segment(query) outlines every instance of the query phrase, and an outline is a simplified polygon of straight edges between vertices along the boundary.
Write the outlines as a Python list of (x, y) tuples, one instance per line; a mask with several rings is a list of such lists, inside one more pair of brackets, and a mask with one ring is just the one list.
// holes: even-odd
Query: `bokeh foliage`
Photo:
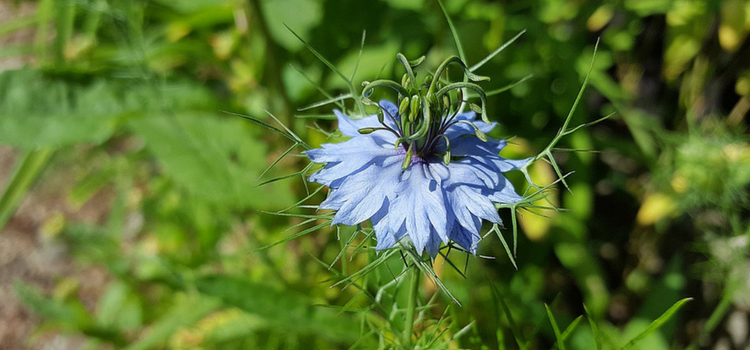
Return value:
[[(333, 128), (330, 106), (297, 110), (346, 92), (346, 85), (298, 40), (287, 26), (358, 84), (365, 80), (401, 77), (395, 55), (427, 56), (424, 66), (433, 67), (457, 47), (437, 1), (207, 0), (191, 1), (39, 0), (33, 14), (0, 23), (0, 34), (31, 32), (28, 41), (0, 47), (0, 57), (24, 57), (28, 67), (0, 72), (0, 142), (17, 153), (15, 170), (0, 200), (0, 224), (9, 219), (26, 192), (61, 176), (70, 208), (79, 208), (98, 194), (107, 193), (106, 220), (85, 223), (54, 214), (39, 225), (46, 238), (64, 244), (79, 264), (106, 269), (109, 279), (92, 307), (82, 302), (76, 291), (82, 282), (62, 276), (51, 292), (19, 280), (15, 288), (20, 299), (45, 319), (43, 330), (86, 335), (91, 348), (240, 348), (370, 348), (382, 346), (404, 322), (399, 306), (407, 303), (401, 280), (394, 280), (404, 266), (398, 255), (354, 284), (331, 285), (377, 258), (373, 252), (351, 251), (337, 259), (343, 242), (362, 239), (353, 228), (331, 228), (317, 220), (272, 214), (296, 203), (318, 188), (298, 176), (257, 186), (267, 180), (300, 172), (306, 164), (296, 150), (265, 172), (294, 143), (226, 112), (245, 114), (279, 127), (266, 110), (313, 147), (327, 141)], [(427, 279), (422, 296), (431, 303), (421, 310), (419, 344), (427, 348), (602, 348), (620, 348), (645, 331), (649, 333), (631, 348), (660, 349), (709, 346), (724, 338), (727, 314), (748, 311), (750, 295), (748, 276), (750, 153), (746, 129), (750, 97), (750, 1), (635, 0), (592, 2), (565, 0), (504, 1), (457, 0), (444, 2), (471, 65), (520, 32), (524, 35), (476, 73), (493, 78), (483, 86), (489, 91), (524, 79), (510, 90), (491, 97), (487, 108), (499, 127), (495, 137), (512, 138), (504, 157), (517, 158), (536, 155), (554, 136), (571, 107), (588, 68), (597, 38), (601, 40), (587, 92), (572, 121), (577, 125), (616, 112), (610, 120), (569, 136), (560, 146), (577, 150), (555, 152), (572, 192), (558, 190), (548, 200), (567, 211), (522, 211), (516, 271), (495, 236), (481, 242), (479, 258), (450, 253), (450, 264), (439, 258), (433, 265), (462, 306), (454, 304)], [(530, 172), (536, 183), (549, 184), (556, 178), (550, 167), (540, 162)], [(694, 299), (667, 321), (658, 317), (686, 296)], [(298, 232), (305, 237), (259, 250)], [(322, 190), (307, 202), (316, 204), (325, 196)], [(662, 327), (648, 328), (654, 319)]]

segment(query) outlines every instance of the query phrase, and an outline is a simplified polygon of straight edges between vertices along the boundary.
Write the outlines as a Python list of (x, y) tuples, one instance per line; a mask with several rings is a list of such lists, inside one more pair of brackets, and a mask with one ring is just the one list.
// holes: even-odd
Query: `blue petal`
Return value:
[(427, 244), (431, 242), (432, 228), (434, 228), (434, 234), (438, 236), (441, 241), (448, 243), (448, 222), (450, 218), (447, 210), (443, 191), (439, 184), (438, 180), (429, 175), (429, 163), (415, 162), (406, 170), (402, 176), (401, 182), (396, 190), (398, 196), (393, 200), (387, 216), (387, 229), (394, 230), (404, 224), (407, 232), (418, 252), (422, 252)]
[(451, 153), (455, 156), (471, 156), (498, 155), (502, 149), (506, 146), (507, 141), (503, 140), (497, 140), (490, 138), (485, 142), (480, 140), (474, 136), (465, 136), (463, 137), (458, 137), (450, 139), (451, 145)]
[(377, 242), (376, 250), (380, 250), (387, 249), (392, 247), (400, 240), (406, 235), (406, 229), (403, 223), (398, 227), (393, 228), (388, 225), (387, 220), (379, 220), (376, 224), (374, 220), (373, 227), (375, 231)]
[(490, 159), (496, 166), (501, 172), (506, 172), (520, 169), (526, 165), (532, 158), (521, 159), (517, 160), (506, 159), (502, 157), (496, 156), (498, 157), (491, 157)]
[[(425, 249), (431, 257), (435, 258), (437, 255), (440, 247), (443, 242), (440, 237), (437, 233), (433, 228), (430, 232), (427, 243), (426, 242)], [(447, 243), (447, 238), (444, 242)]]
[(457, 114), (455, 118), (457, 120), (464, 120), (472, 122), (475, 120), (476, 120), (476, 113), (470, 110), (470, 111), (465, 112)]
[(337, 189), (332, 190), (327, 199), (319, 205), (321, 209), (333, 209), (338, 211), (334, 217), (332, 224), (354, 225), (368, 220), (380, 210), (388, 197), (393, 195), (393, 191), (397, 187), (401, 169), (398, 157), (393, 157), (382, 166), (374, 164), (345, 178)]
[(322, 148), (307, 150), (303, 152), (313, 163), (326, 163), (348, 161), (355, 159), (365, 160), (380, 156), (387, 156), (395, 154), (397, 150), (393, 148), (388, 148), (380, 147), (372, 138), (364, 137), (356, 137), (344, 142), (332, 144), (321, 144)]
[(517, 160), (510, 160), (493, 154), (485, 153), (483, 154), (464, 154), (463, 157), (471, 158), (488, 165), (492, 167), (498, 171), (502, 173), (520, 169), (528, 163), (533, 158), (529, 158)]
[(384, 116), (384, 120), (387, 125), (395, 129), (397, 127), (396, 124), (400, 118), (398, 111), (398, 107), (392, 102), (388, 100), (382, 100), (378, 102), (380, 106), (385, 112)]
[(481, 220), (475, 217), (473, 220), (474, 225), (468, 228), (461, 225), (455, 225), (451, 233), (450, 238), (460, 246), (468, 251), (473, 254), (476, 254), (476, 251), (478, 243), (481, 239), (479, 232), (481, 228)]
[[(380, 123), (376, 114), (366, 116), (360, 119), (352, 119), (345, 115), (339, 110), (333, 110), (338, 120), (338, 128), (344, 136), (353, 137), (367, 137), (375, 139), (381, 146), (389, 145), (393, 146), (398, 137), (391, 132), (386, 130), (377, 130), (372, 133), (363, 135), (359, 133), (359, 129), (368, 127), (373, 128), (384, 127)], [(392, 129), (397, 130), (397, 125), (395, 121), (399, 120), (398, 109), (394, 104), (386, 100), (381, 100), (380, 105), (386, 112), (384, 116), (384, 123)]]
[(476, 217), (489, 221), (497, 223), (502, 222), (491, 199), (481, 193), (482, 189), (473, 188), (469, 185), (463, 184), (457, 184), (449, 187), (447, 191), (447, 197), (454, 215), (459, 223), (463, 226), (468, 228), (472, 226), (473, 218)]
[(403, 156), (404, 152), (402, 149), (385, 148), (379, 147), (374, 139), (365, 137), (359, 137), (337, 144), (323, 144), (321, 149), (312, 149), (304, 152), (311, 161), (315, 163), (328, 163), (325, 167), (314, 174), (310, 177), (310, 181), (319, 183), (333, 187), (338, 187), (336, 181), (343, 179), (351, 174), (356, 172), (368, 164), (383, 164), (388, 158)]
[(502, 166), (504, 170), (520, 164), (524, 164), (529, 160), (519, 161), (513, 161), (509, 163), (504, 159), (498, 156), (494, 156), (494, 160), (489, 157), (469, 157), (451, 162), (449, 167), (451, 174), (450, 180), (446, 182), (446, 186), (456, 186), (461, 185), (476, 189), (483, 195), (493, 202), (506, 203), (514, 203), (519, 201), (523, 198), (516, 193), (511, 182), (503, 175), (501, 170), (498, 165)]
[(381, 127), (376, 115), (372, 115), (366, 116), (360, 119), (352, 119), (343, 114), (340, 110), (334, 110), (334, 114), (335, 114), (338, 120), (338, 128), (344, 136), (353, 137), (357, 137), (361, 135), (358, 131), (359, 129), (367, 127)]
[[(462, 120), (471, 122), (479, 129), (483, 132), (486, 133), (490, 132), (496, 125), (495, 123), (488, 124), (480, 120), (476, 121), (476, 113), (472, 111), (462, 113), (458, 114), (455, 118), (455, 120)], [(474, 134), (474, 129), (469, 125), (465, 123), (457, 123), (447, 128), (445, 135), (451, 138), (460, 136), (465, 135)]]
[(498, 184), (501, 174), (498, 174), (496, 168), (491, 165), (488, 165), (474, 158), (463, 158), (463, 159), (452, 161), (449, 166), (451, 181), (477, 185), (489, 188), (493, 188)]
[(520, 201), (524, 198), (516, 193), (512, 184), (508, 179), (502, 176), (501, 181), (493, 190), (493, 191), (488, 198), (493, 201), (499, 203), (515, 203)]

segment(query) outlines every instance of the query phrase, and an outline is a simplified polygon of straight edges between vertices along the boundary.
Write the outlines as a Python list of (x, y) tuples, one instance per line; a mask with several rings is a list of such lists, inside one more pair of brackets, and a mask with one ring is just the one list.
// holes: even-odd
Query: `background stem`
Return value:
[(417, 303), (419, 287), (420, 277), (421, 272), (414, 265), (411, 269), (410, 283), (410, 287), (407, 307), (406, 312), (406, 321), (403, 333), (403, 342), (406, 348), (410, 348), (412, 344), (412, 336), (414, 325), (414, 319)]

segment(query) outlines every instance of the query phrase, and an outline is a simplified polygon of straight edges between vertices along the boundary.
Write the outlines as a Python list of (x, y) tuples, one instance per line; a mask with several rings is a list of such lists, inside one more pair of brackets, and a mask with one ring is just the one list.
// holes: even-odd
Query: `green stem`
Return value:
[(409, 349), (412, 345), (412, 335), (414, 326), (415, 312), (416, 312), (417, 300), (419, 296), (419, 288), (421, 272), (414, 265), (411, 269), (410, 286), (408, 301), (406, 312), (406, 321), (403, 333), (403, 341), (405, 348)]

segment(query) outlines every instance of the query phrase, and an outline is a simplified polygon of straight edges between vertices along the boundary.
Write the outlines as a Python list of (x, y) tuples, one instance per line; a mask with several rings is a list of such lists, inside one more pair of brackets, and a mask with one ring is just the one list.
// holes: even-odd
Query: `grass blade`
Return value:
[(635, 337), (628, 342), (622, 349), (623, 350), (627, 349), (631, 347), (636, 343), (655, 331), (663, 325), (672, 318), (683, 305), (692, 300), (692, 298), (684, 298), (676, 303), (665, 312), (658, 318), (651, 323), (645, 330)]
[(588, 309), (584, 303), (584, 309), (589, 323), (595, 338), (596, 346), (596, 350), (601, 350), (602, 348), (602, 344), (601, 333), (596, 323)]
[(510, 310), (499, 290), (494, 283), (490, 283), (490, 286), (493, 292), (493, 295), (497, 300), (500, 304), (507, 319), (510, 325), (510, 328), (514, 338), (520, 350), (524, 350), (528, 348), (527, 343), (523, 336), (521, 330), (516, 323)]
[(558, 347), (558, 349), (563, 350), (565, 350), (564, 342), (564, 338), (563, 338), (554, 316), (549, 308), (549, 307), (545, 302), (545, 308), (546, 312), (551, 324), (557, 341), (556, 343)]
[(583, 317), (583, 315), (579, 316), (572, 322), (569, 325), (562, 333), (562, 341), (564, 342), (572, 333), (577, 328), (578, 324), (582, 321)]
[(0, 198), (0, 232), (10, 218), (15, 212), (16, 208), (35, 179), (53, 153), (52, 149), (43, 149), (39, 150), (30, 150), (25, 153), (20, 161), (17, 165), (7, 185)]

